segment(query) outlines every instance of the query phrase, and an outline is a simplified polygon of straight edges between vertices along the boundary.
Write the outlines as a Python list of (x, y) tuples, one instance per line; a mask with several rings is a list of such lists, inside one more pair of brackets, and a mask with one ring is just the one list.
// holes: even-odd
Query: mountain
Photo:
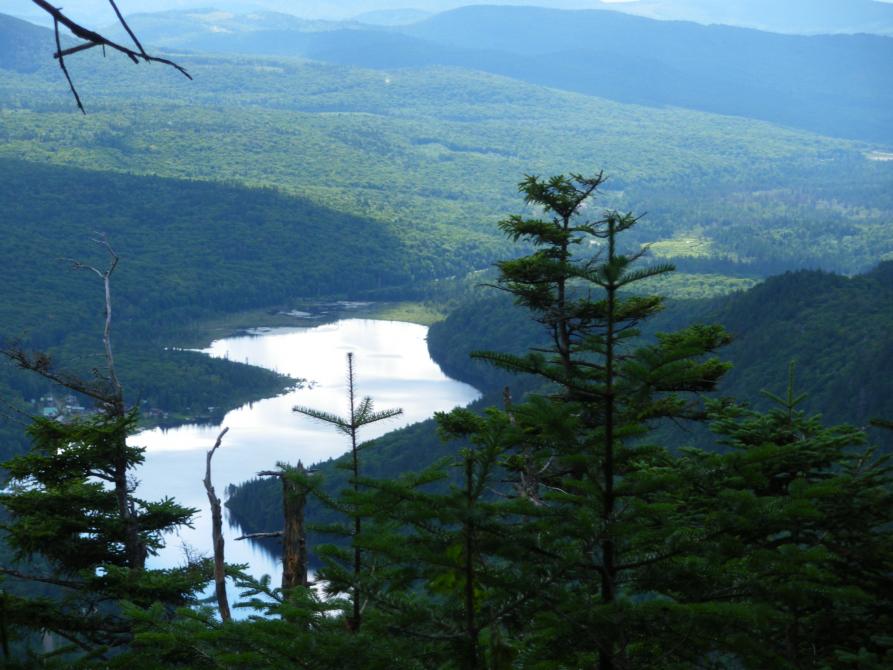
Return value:
[(464, 66), (487, 70), (533, 82), (626, 102), (654, 105), (669, 105), (762, 119), (832, 135), (893, 142), (893, 67), (893, 39), (874, 36), (789, 36), (721, 26), (704, 26), (691, 23), (656, 21), (609, 11), (562, 11), (525, 7), (467, 7), (443, 13), (404, 29), (404, 33), (454, 49), (469, 49), (460, 64), (455, 54), (446, 51), (442, 58)]
[[(520, 5), (546, 7), (554, 9), (607, 9), (659, 19), (693, 21), (706, 24), (723, 24), (796, 34), (871, 33), (893, 35), (893, 10), (890, 3), (868, 0), (640, 0), (621, 2), (602, 2), (595, 0), (491, 0), (490, 5)], [(461, 0), (413, 0), (408, 10), (376, 0), (311, 1), (307, 0), (215, 0), (211, 3), (203, 0), (124, 0), (118, 4), (126, 14), (162, 11), (195, 11), (212, 7), (221, 11), (239, 13), (264, 12), (279, 12), (310, 19), (343, 20), (363, 14), (369, 15), (364, 22), (385, 25), (395, 25), (420, 18), (423, 13), (434, 13), (454, 9), (470, 4)], [(72, 0), (64, 5), (72, 15), (98, 26), (113, 20), (114, 16), (105, 0)], [(39, 23), (47, 16), (28, 3), (21, 2), (19, 7), (6, 9)]]
[[(138, 65), (95, 50), (71, 56), (69, 68), (88, 109), (85, 117), (75, 111), (65, 80), (50, 57), (36, 54), (37, 70), (23, 73), (9, 60), (0, 62), (0, 224), (6, 242), (0, 255), (5, 298), (0, 305), (1, 335), (84, 357), (96, 343), (84, 333), (96, 323), (95, 287), (88, 276), (63, 270), (55, 257), (92, 257), (88, 238), (96, 229), (107, 232), (124, 258), (116, 287), (120, 333), (148, 351), (179, 343), (172, 330), (240, 309), (275, 308), (298, 298), (359, 295), (369, 289), (418, 294), (421, 283), (486, 267), (510, 252), (495, 223), (522, 208), (516, 185), (523, 175), (604, 169), (610, 178), (599, 205), (648, 214), (635, 241), (650, 244), (662, 256), (687, 257), (704, 272), (752, 277), (799, 266), (856, 273), (892, 253), (893, 162), (869, 145), (794, 131), (747, 119), (619, 103), (462, 68), (436, 66), (383, 71), (282, 57), (175, 55), (195, 78), (192, 82), (166, 67)], [(158, 367), (147, 363), (141, 384), (148, 389)], [(389, 35), (382, 31), (354, 31), (360, 35)], [(715, 280), (699, 274), (692, 283)]]
[(417, 22), (430, 16), (431, 12), (419, 9), (406, 8), (404, 9), (386, 9), (369, 11), (361, 13), (353, 17), (355, 21), (369, 25), (392, 26), (404, 25)]
[(55, 48), (55, 43), (53, 35), (50, 31), (27, 22), (5, 14), (0, 14), (0, 68), (26, 73), (34, 72), (40, 69), (42, 60), (51, 58)]
[[(641, 238), (666, 255), (696, 255), (748, 265), (748, 273), (760, 275), (801, 266), (854, 273), (871, 266), (893, 251), (889, 219), (893, 204), (893, 165), (883, 147), (816, 136), (751, 120), (671, 108), (637, 106), (559, 90), (464, 68), (436, 66), (382, 70), (280, 57), (176, 55), (195, 78), (191, 82), (169, 68), (149, 67), (92, 51), (69, 57), (69, 68), (87, 106), (87, 118), (71, 115), (72, 101), (64, 79), (52, 59), (40, 59), (40, 69), (30, 74), (0, 67), (0, 156), (92, 170), (269, 187), (378, 225), (420, 255), (409, 282), (487, 265), (502, 246), (495, 222), (517, 208), (516, 184), (522, 175), (604, 168), (611, 178), (602, 205), (650, 214)], [(375, 39), (392, 35), (382, 30), (299, 33), (309, 38), (351, 32), (355, 53), (376, 58)], [(397, 34), (428, 49), (432, 43)], [(448, 269), (447, 259), (459, 261), (463, 268)], [(445, 256), (428, 252), (437, 248), (454, 250)]]
[[(187, 11), (174, 10), (163, 12), (138, 13), (127, 16), (128, 23), (139, 36), (142, 42), (164, 48), (173, 48), (194, 51), (225, 51), (260, 52), (266, 38), (272, 33), (300, 35), (304, 33), (312, 33), (366, 27), (359, 23), (347, 21), (342, 22), (307, 19), (280, 12), (260, 11), (245, 13), (236, 13), (212, 9), (199, 9)], [(104, 28), (103, 33), (124, 41), (127, 37), (120, 24), (114, 23)]]
[(151, 45), (178, 50), (301, 57), (367, 68), (389, 69), (443, 65), (493, 73), (531, 83), (624, 102), (660, 107), (671, 106), (758, 119), (829, 135), (893, 144), (893, 67), (893, 39), (871, 35), (791, 36), (725, 26), (705, 26), (690, 22), (662, 21), (605, 10), (571, 11), (515, 6), (470, 6), (437, 14), (419, 22), (386, 28), (354, 22), (308, 21), (285, 15), (265, 13), (239, 15), (211, 10), (133, 15), (131, 25)]

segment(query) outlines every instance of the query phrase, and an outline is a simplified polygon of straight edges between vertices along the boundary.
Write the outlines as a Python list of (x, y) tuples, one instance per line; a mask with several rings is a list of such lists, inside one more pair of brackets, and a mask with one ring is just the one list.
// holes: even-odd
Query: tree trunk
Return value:
[(225, 622), (231, 620), (231, 616), (225, 582), (224, 538), (222, 532), (222, 512), (220, 499), (217, 497), (211, 481), (211, 460), (216, 449), (220, 447), (222, 439), (229, 428), (224, 428), (218, 436), (214, 446), (207, 454), (206, 461), (206, 472), (204, 480), (204, 484), (211, 507), (214, 563), (215, 593), (221, 618)]
[[(615, 406), (614, 387), (615, 347), (615, 296), (617, 289), (612, 265), (615, 259), (615, 239), (616, 231), (614, 219), (609, 219), (608, 241), (609, 245), (608, 265), (611, 273), (606, 289), (607, 297), (607, 324), (605, 344), (605, 412), (603, 468), (604, 483), (602, 512), (603, 520), (602, 563), (602, 603), (609, 604), (614, 603), (616, 584), (615, 547), (610, 528), (613, 518), (615, 504), (614, 483), (614, 440)], [(614, 633), (610, 633), (601, 650), (599, 665), (600, 670), (614, 670)]]
[(466, 648), (466, 670), (476, 670), (478, 666), (478, 633), (475, 616), (475, 582), (474, 555), (475, 551), (474, 540), (475, 529), (472, 514), (474, 504), (473, 487), (473, 458), (470, 454), (465, 457), (466, 512), (467, 516), (465, 523), (465, 552), (464, 560), (465, 582), (464, 596), (465, 600)]
[[(284, 525), (282, 545), (283, 549), (283, 562), (282, 589), (286, 591), (298, 586), (308, 587), (308, 560), (304, 522), (304, 511), (307, 492), (303, 486), (289, 478), (287, 469), (281, 476), (283, 501)], [(300, 474), (304, 473), (304, 466), (299, 462), (296, 469)]]

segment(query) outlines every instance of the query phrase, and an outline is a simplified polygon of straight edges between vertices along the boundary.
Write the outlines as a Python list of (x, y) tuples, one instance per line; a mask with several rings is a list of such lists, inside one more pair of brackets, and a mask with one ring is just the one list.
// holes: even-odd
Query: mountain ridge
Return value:
[(440, 65), (492, 73), (535, 84), (623, 102), (658, 107), (669, 106), (762, 120), (832, 136), (893, 144), (893, 67), (893, 38), (873, 35), (798, 36), (725, 26), (707, 26), (685, 21), (661, 21), (610, 10), (559, 10), (523, 6), (477, 5), (446, 11), (410, 25), (387, 27), (275, 17), (261, 14), (237, 16), (219, 13), (174, 12), (132, 16), (133, 29), (153, 46), (198, 52), (300, 57), (358, 67), (389, 70)]

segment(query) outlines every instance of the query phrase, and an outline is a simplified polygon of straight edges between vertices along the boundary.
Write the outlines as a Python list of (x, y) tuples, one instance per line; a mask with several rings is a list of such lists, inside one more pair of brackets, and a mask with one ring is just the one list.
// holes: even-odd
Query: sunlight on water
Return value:
[[(210, 556), (210, 514), (202, 480), (205, 469), (205, 455), (224, 425), (230, 429), (213, 460), (213, 482), (218, 496), (223, 498), (227, 486), (253, 478), (258, 471), (274, 468), (278, 460), (308, 465), (343, 454), (348, 447), (346, 437), (329, 426), (290, 411), (295, 404), (344, 415), (348, 412), (346, 397), (346, 353), (354, 352), (357, 395), (373, 397), (377, 409), (402, 408), (404, 415), (368, 427), (360, 435), (364, 441), (406, 425), (429, 418), (434, 412), (469, 403), (480, 395), (471, 386), (449, 379), (429, 357), (425, 339), (427, 327), (400, 322), (348, 319), (315, 327), (273, 329), (254, 336), (233, 337), (213, 342), (204, 352), (212, 356), (257, 365), (308, 380), (307, 385), (282, 396), (261, 400), (229, 412), (220, 426), (186, 426), (169, 430), (153, 429), (134, 436), (130, 442), (147, 448), (145, 464), (137, 471), (141, 483), (137, 495), (148, 500), (171, 496), (182, 504), (200, 509), (194, 527), (168, 539), (168, 547), (150, 563), (154, 567), (168, 567), (184, 562), (184, 544)], [(280, 580), (280, 565), (254, 543), (233, 541), (242, 531), (225, 522), (226, 556), (228, 563), (249, 563), (253, 575), (271, 574), (275, 586)]]

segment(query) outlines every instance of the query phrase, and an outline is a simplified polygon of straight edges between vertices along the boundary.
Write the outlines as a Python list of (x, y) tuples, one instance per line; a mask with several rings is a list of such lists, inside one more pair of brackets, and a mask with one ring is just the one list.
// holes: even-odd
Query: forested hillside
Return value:
[[(887, 230), (893, 162), (883, 160), (882, 147), (824, 138), (742, 119), (620, 104), (457, 68), (406, 68), (384, 73), (350, 67), (283, 59), (185, 57), (181, 60), (196, 78), (192, 83), (173, 72), (150, 72), (86, 55), (69, 65), (84, 94), (92, 93), (88, 118), (69, 117), (70, 96), (52, 62), (30, 75), (0, 68), (0, 91), (5, 102), (0, 130), (3, 156), (86, 168), (277, 187), (333, 209), (378, 221), (400, 240), (410, 236), (445, 242), (452, 234), (493, 236), (493, 225), (511, 205), (518, 174), (556, 172), (566, 165), (596, 162), (612, 177), (603, 204), (649, 213), (648, 239), (674, 242), (679, 252), (754, 261), (772, 260), (849, 271), (866, 269), (891, 249)], [(809, 239), (809, 256), (795, 241)], [(623, 70), (605, 66), (603, 75)]]
[[(771, 404), (760, 392), (764, 389), (779, 393), (788, 381), (788, 365), (794, 361), (797, 390), (807, 394), (803, 407), (806, 411), (821, 413), (831, 423), (847, 422), (866, 427), (872, 418), (893, 416), (893, 399), (888, 392), (893, 364), (893, 262), (887, 262), (868, 273), (850, 278), (816, 271), (793, 272), (773, 277), (748, 290), (706, 300), (671, 300), (666, 311), (647, 329), (649, 333), (674, 330), (692, 322), (721, 324), (729, 330), (733, 341), (721, 350), (721, 357), (733, 365), (717, 388), (716, 395), (744, 399), (763, 409)], [(530, 376), (512, 375), (469, 355), (476, 351), (499, 351), (516, 354), (547, 344), (543, 328), (505, 294), (494, 294), (459, 307), (444, 320), (431, 326), (428, 338), (430, 353), (446, 373), (484, 390), (485, 397), (473, 405), (477, 409), (502, 402), (502, 387), (508, 385), (516, 399), (533, 390), (542, 390), (542, 382)], [(445, 445), (438, 437), (434, 420), (370, 441), (366, 463), (368, 476), (386, 480), (435, 462), (458, 447)], [(232, 491), (228, 506), (238, 521), (254, 532), (281, 526), (281, 492), (277, 481), (252, 480)], [(347, 476), (332, 462), (320, 465), (332, 492), (345, 485)], [(680, 445), (705, 439), (704, 433), (680, 431), (664, 436)], [(335, 516), (313, 501), (307, 517), (329, 522)], [(893, 449), (893, 445), (886, 434), (878, 430), (873, 437)], [(858, 330), (845, 326), (848, 321), (860, 324)]]
[[(890, 356), (893, 349), (893, 265), (889, 260), (868, 273), (851, 277), (815, 271), (790, 272), (770, 278), (748, 290), (705, 300), (671, 300), (665, 312), (658, 316), (648, 330), (653, 333), (693, 322), (723, 324), (733, 337), (731, 343), (722, 349), (722, 356), (733, 365), (718, 387), (719, 394), (748, 399), (760, 406), (760, 389), (778, 389), (786, 383), (788, 363), (795, 361), (798, 389), (808, 394), (804, 407), (823, 414), (831, 421), (867, 425), (870, 418), (893, 415), (893, 400), (885, 390), (893, 373)], [(518, 353), (543, 340), (541, 329), (505, 295), (497, 295), (460, 307), (444, 321), (431, 326), (428, 345), (437, 361), (451, 374), (490, 389), (511, 379), (486, 363), (468, 358), (472, 351), (500, 349)], [(859, 323), (859, 328), (848, 328), (847, 323)]]
[[(441, 59), (461, 59), (460, 63), (534, 82), (626, 102), (654, 105), (670, 105), (757, 118), (826, 134), (891, 143), (888, 94), (890, 73), (882, 64), (891, 61), (893, 39), (863, 35), (807, 37), (781, 35), (728, 27), (657, 21), (605, 11), (563, 11), (516, 7), (465, 7), (435, 16), (409, 28), (410, 34), (450, 46), (475, 50), (464, 57), (444, 54)], [(408, 49), (405, 64), (413, 64)], [(642, 46), (632, 51), (629, 44)], [(591, 63), (604, 64), (593, 69)]]
[(336, 23), (305, 21), (284, 15), (172, 12), (134, 16), (133, 23), (150, 42), (166, 48), (217, 53), (298, 56), (347, 65), (388, 70), (436, 65), (460, 67), (619, 101), (663, 107), (667, 105), (760, 119), (830, 135), (893, 143), (889, 69), (883, 66), (893, 58), (893, 39), (868, 35), (795, 37), (725, 26), (659, 21), (611, 11), (565, 11), (532, 7), (474, 6), (451, 10), (410, 25), (389, 30), (375, 29), (354, 22)]
[[(37, 667), (313, 670), (876, 670), (893, 663), (890, 575), (893, 570), (893, 40), (878, 35), (788, 36), (713, 25), (657, 21), (611, 12), (470, 6), (412, 21), (416, 9), (344, 22), (200, 9), (134, 17), (134, 29), (179, 65), (165, 68), (142, 47), (119, 14), (125, 58), (105, 38), (73, 28), (86, 43), (66, 49), (51, 32), (0, 15), (0, 659), (15, 670)], [(449, 408), (479, 395), (447, 376), (426, 356), (425, 329), (417, 324), (341, 320), (334, 308), (429, 323), (427, 348), (448, 375), (477, 385), (484, 396), (468, 408)], [(281, 538), (281, 569), (247, 543), (237, 527)], [(382, 435), (386, 419), (435, 418)], [(317, 9), (327, 15), (368, 8), (370, 0)], [(871, 20), (868, 4), (850, 13), (851, 26)], [(823, 3), (812, 18), (825, 25), (831, 14)]]
[[(419, 282), (487, 267), (508, 250), (494, 224), (512, 208), (518, 175), (551, 172), (596, 161), (610, 176), (601, 204), (646, 213), (647, 224), (634, 233), (660, 256), (673, 257), (708, 282), (734, 286), (722, 276), (756, 278), (799, 266), (847, 272), (865, 270), (892, 252), (893, 164), (878, 146), (821, 137), (753, 121), (687, 111), (627, 105), (460, 68), (426, 67), (381, 71), (283, 58), (181, 56), (195, 82), (163, 69), (139, 68), (89, 52), (70, 58), (69, 69), (87, 100), (88, 117), (73, 116), (70, 95), (52, 59), (35, 58), (52, 43), (51, 32), (4, 18), (0, 66), (0, 168), (3, 179), (1, 229), (8, 242), (0, 268), (9, 291), (2, 307), (3, 338), (21, 338), (28, 346), (53, 348), (62, 360), (95, 351), (100, 295), (88, 276), (67, 270), (56, 257), (95, 258), (88, 239), (95, 230), (107, 232), (123, 259), (115, 285), (121, 346), (143, 362), (170, 356), (161, 351), (195, 320), (235, 309), (286, 305), (294, 299), (352, 295), (387, 288), (390, 296), (423, 295)], [(147, 366), (132, 382), (137, 392), (159, 389)], [(221, 387), (218, 408), (241, 393)], [(300, 29), (327, 32), (333, 26), (300, 23)], [(5, 372), (6, 383), (24, 390), (26, 383)], [(624, 71), (619, 66), (602, 68), (604, 74)]]
[[(95, 339), (75, 335), (98, 326), (99, 296), (89, 277), (66, 270), (56, 257), (89, 258), (92, 231), (107, 232), (123, 259), (115, 287), (123, 347), (159, 350), (178, 342), (170, 335), (196, 319), (235, 309), (285, 305), (295, 299), (389, 289), (389, 295), (419, 294), (419, 282), (487, 267), (508, 249), (494, 225), (512, 206), (517, 176), (598, 162), (610, 175), (603, 205), (649, 212), (638, 241), (654, 243), (655, 254), (686, 258), (693, 271), (753, 278), (797, 266), (849, 272), (866, 269), (893, 250), (890, 228), (893, 165), (872, 146), (785, 130), (762, 123), (679, 110), (631, 106), (457, 68), (409, 68), (383, 72), (332, 64), (275, 58), (182, 56), (195, 82), (165, 70), (141, 68), (86, 52), (70, 59), (69, 67), (88, 104), (87, 117), (71, 115), (71, 97), (52, 60), (22, 57), (45, 49), (52, 34), (7, 18), (0, 61), (0, 168), (4, 175), (2, 231), (8, 241), (1, 266), (9, 297), (2, 307), (4, 335), (37, 347), (64, 347), (69, 357), (94, 351)], [(133, 381), (138, 390), (158, 387), (147, 371)]]

